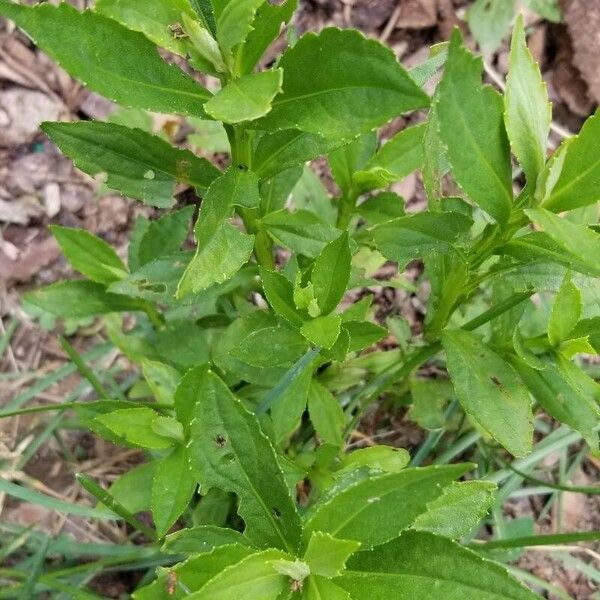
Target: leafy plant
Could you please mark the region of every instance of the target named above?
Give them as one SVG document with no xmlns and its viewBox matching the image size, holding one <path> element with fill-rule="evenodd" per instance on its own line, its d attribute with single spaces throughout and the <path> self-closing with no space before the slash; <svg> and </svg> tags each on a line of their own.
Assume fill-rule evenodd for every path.
<svg viewBox="0 0 600 600">
<path fill-rule="evenodd" d="M 104 174 L 107 186 L 161 210 L 174 208 L 176 184 L 196 190 L 199 205 L 167 211 L 155 221 L 140 218 L 131 237 L 127 264 L 102 240 L 82 230 L 54 227 L 52 231 L 70 263 L 85 279 L 61 282 L 28 294 L 27 302 L 63 319 L 103 315 L 110 340 L 140 368 L 143 377 L 123 399 L 113 399 L 73 350 L 70 355 L 101 396 L 94 402 L 68 404 L 85 427 L 114 443 L 147 450 L 149 461 L 125 474 L 106 491 L 84 475 L 80 483 L 102 503 L 99 513 L 123 519 L 178 560 L 133 594 L 135 598 L 329 598 L 431 598 L 432 592 L 451 598 L 537 598 L 497 564 L 463 546 L 493 502 L 495 484 L 469 475 L 482 469 L 470 463 L 409 468 L 409 453 L 382 445 L 346 453 L 346 440 L 366 410 L 386 392 L 411 404 L 411 416 L 426 427 L 443 425 L 445 401 L 461 407 L 467 419 L 461 431 L 474 427 L 489 447 L 523 457 L 532 449 L 535 411 L 540 409 L 579 432 L 597 454 L 599 385 L 578 365 L 577 356 L 600 349 L 600 322 L 593 292 L 599 272 L 600 236 L 594 223 L 600 191 L 599 114 L 589 118 L 578 137 L 566 141 L 548 161 L 546 148 L 551 116 L 545 86 L 526 46 L 522 19 L 515 22 L 506 95 L 482 84 L 482 62 L 468 51 L 456 30 L 448 46 L 414 69 L 406 72 L 389 49 L 355 31 L 329 28 L 302 36 L 266 69 L 261 57 L 294 13 L 294 0 L 276 6 L 256 0 L 151 0 L 141 10 L 134 0 L 101 0 L 82 13 L 66 4 L 29 7 L 0 0 L 0 13 L 16 22 L 40 47 L 89 88 L 129 107 L 189 116 L 208 145 L 224 144 L 217 121 L 222 123 L 231 152 L 231 164 L 225 170 L 146 131 L 111 122 L 46 123 L 43 130 L 85 173 Z M 349 305 L 341 302 L 348 290 L 373 283 L 372 274 L 388 259 L 403 267 L 419 258 L 431 291 L 422 336 L 412 337 L 397 319 L 375 324 L 369 296 Z M 429 203 L 423 212 L 405 211 L 404 200 L 387 188 L 416 169 L 422 172 Z M 325 154 L 341 194 L 332 200 L 303 164 Z M 190 67 L 220 80 L 216 94 L 157 54 L 157 45 L 186 60 Z M 380 146 L 376 131 L 397 116 L 419 110 L 421 119 Z M 425 383 L 415 372 L 431 359 L 445 365 L 451 382 Z M 444 76 L 431 99 L 421 88 L 445 62 Z M 392 331 L 400 348 L 387 353 L 378 343 Z M 533 319 L 532 295 L 553 301 Z M 124 331 L 120 313 L 134 313 L 136 326 Z M 135 514 L 150 510 L 155 524 L 150 529 Z M 449 178 L 461 189 L 456 197 L 443 194 Z M 196 249 L 185 246 L 192 218 Z M 523 171 L 514 181 L 511 153 Z M 169 534 L 178 520 L 185 528 Z"/>
</svg>

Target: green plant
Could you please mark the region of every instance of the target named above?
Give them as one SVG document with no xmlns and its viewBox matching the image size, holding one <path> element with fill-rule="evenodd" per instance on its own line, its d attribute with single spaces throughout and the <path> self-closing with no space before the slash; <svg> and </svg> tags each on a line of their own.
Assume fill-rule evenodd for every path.
<svg viewBox="0 0 600 600">
<path fill-rule="evenodd" d="M 277 6 L 257 0 L 151 0 L 140 11 L 133 0 L 98 0 L 93 10 L 78 12 L 67 4 L 27 7 L 0 0 L 0 12 L 23 28 L 42 49 L 90 88 L 126 106 L 222 122 L 230 146 L 231 165 L 221 172 L 208 161 L 144 131 L 102 122 L 46 123 L 43 131 L 86 173 L 103 176 L 107 186 L 159 209 L 173 208 L 175 184 L 187 184 L 201 197 L 194 228 L 196 249 L 182 251 L 196 207 L 173 209 L 154 221 L 139 219 L 131 238 L 127 265 L 104 241 L 84 231 L 55 226 L 51 229 L 67 258 L 84 279 L 57 283 L 29 294 L 26 301 L 58 317 L 85 318 L 103 314 L 110 339 L 144 374 L 123 399 L 115 399 L 67 342 L 63 347 L 100 396 L 97 401 L 53 406 L 75 410 L 81 424 L 114 443 L 147 450 L 149 461 L 125 474 L 107 491 L 83 474 L 79 482 L 101 502 L 97 516 L 121 518 L 178 561 L 133 595 L 140 600 L 155 598 L 402 598 L 461 597 L 526 599 L 536 597 L 498 565 L 463 547 L 493 502 L 495 485 L 489 481 L 456 480 L 483 466 L 468 464 L 409 467 L 409 453 L 382 445 L 345 453 L 346 439 L 370 405 L 385 393 L 411 406 L 411 416 L 425 427 L 440 428 L 458 404 L 468 418 L 459 431 L 475 430 L 489 448 L 524 457 L 532 448 L 535 407 L 576 430 L 597 454 L 599 386 L 572 358 L 600 348 L 600 317 L 594 302 L 600 235 L 596 230 L 600 174 L 599 115 L 589 118 L 578 137 L 566 141 L 548 161 L 546 151 L 551 112 L 539 71 L 526 46 L 522 20 L 515 25 L 505 97 L 481 82 L 481 62 L 465 49 L 458 31 L 423 64 L 407 73 L 387 48 L 353 30 L 328 29 L 302 36 L 268 69 L 257 71 L 259 60 L 296 8 L 293 0 Z M 340 308 L 346 290 L 371 284 L 373 273 L 388 259 L 403 267 L 417 258 L 423 261 L 430 293 L 423 335 L 413 340 L 400 320 L 387 321 L 401 347 L 387 352 L 376 346 L 389 330 L 373 322 L 369 297 Z M 427 210 L 405 214 L 403 199 L 385 188 L 420 168 L 428 198 Z M 332 201 L 303 167 L 305 162 L 326 154 L 341 195 Z M 215 95 L 159 56 L 155 44 L 185 58 L 191 67 L 221 80 Z M 427 121 L 403 130 L 379 148 L 375 130 L 400 114 L 427 110 Z M 424 380 L 415 374 L 424 363 L 444 359 L 451 382 Z M 444 63 L 444 75 L 432 99 L 420 89 Z M 515 198 L 510 149 L 521 167 L 524 184 Z M 445 197 L 442 179 L 454 178 L 461 195 Z M 553 300 L 550 311 L 535 310 L 532 295 Z M 136 315 L 135 328 L 124 331 L 120 312 Z M 135 514 L 151 510 L 155 526 L 144 524 Z M 429 440 L 412 462 L 419 464 L 435 442 Z M 182 514 L 188 527 L 167 536 Z"/>
</svg>

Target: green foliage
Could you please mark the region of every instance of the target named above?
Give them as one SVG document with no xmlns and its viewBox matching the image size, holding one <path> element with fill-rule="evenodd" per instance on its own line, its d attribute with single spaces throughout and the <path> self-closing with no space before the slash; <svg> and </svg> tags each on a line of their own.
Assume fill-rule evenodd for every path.
<svg viewBox="0 0 600 600">
<path fill-rule="evenodd" d="M 166 211 L 136 222 L 125 263 L 107 243 L 82 230 L 53 226 L 52 231 L 69 263 L 84 279 L 58 283 L 27 294 L 28 305 L 62 319 L 98 317 L 117 348 L 139 367 L 140 379 L 116 400 L 84 361 L 71 357 L 102 398 L 70 405 L 82 426 L 116 444 L 142 449 L 149 461 L 125 474 L 106 490 L 83 475 L 79 481 L 112 513 L 78 507 L 87 515 L 119 516 L 163 551 L 155 564 L 169 564 L 143 581 L 133 598 L 265 599 L 456 598 L 538 598 L 499 566 L 460 544 L 474 535 L 494 502 L 495 484 L 481 479 L 508 453 L 522 457 L 531 451 L 535 417 L 544 412 L 574 430 L 597 454 L 600 388 L 578 357 L 600 349 L 600 326 L 596 295 L 600 242 L 597 221 L 599 179 L 598 114 L 548 160 L 546 144 L 550 120 L 546 90 L 526 44 L 522 20 L 515 25 L 505 97 L 482 82 L 482 63 L 464 46 L 459 31 L 423 64 L 407 73 L 387 47 L 352 30 L 328 29 L 303 35 L 266 69 L 263 55 L 296 10 L 294 0 L 277 5 L 256 0 L 152 0 L 142 11 L 134 0 L 98 0 L 94 9 L 79 12 L 67 4 L 27 7 L 0 0 L 0 14 L 14 20 L 60 65 L 93 90 L 130 107 L 195 116 L 191 144 L 206 153 L 231 151 L 226 170 L 151 133 L 149 119 L 100 123 L 45 123 L 44 132 L 83 170 L 132 199 Z M 384 445 L 356 449 L 350 437 L 371 405 L 386 392 L 388 411 L 407 406 L 409 418 L 431 431 L 416 453 Z M 385 320 L 361 286 L 404 286 L 427 308 L 414 329 L 395 314 Z M 388 186 L 420 169 L 428 198 L 428 208 L 414 212 Z M 480 43 L 487 9 L 503 10 L 488 39 L 496 45 L 512 7 L 476 1 L 468 16 Z M 221 87 L 213 94 L 161 57 L 158 46 L 178 55 L 190 68 L 218 78 Z M 479 439 L 479 464 L 416 466 L 462 453 L 464 439 Z M 401 270 L 415 260 L 425 264 L 418 281 L 376 279 L 387 259 Z M 381 146 L 379 129 L 400 115 L 421 108 L 421 115 Z M 340 194 L 331 195 L 306 162 L 325 155 Z M 445 67 L 432 101 L 420 87 Z M 512 180 L 511 149 L 526 181 Z M 187 207 L 174 194 L 182 185 L 192 188 Z M 416 370 L 434 358 L 437 379 Z M 452 178 L 461 196 L 446 197 L 444 182 Z M 19 486 L 6 482 L 2 490 L 30 498 Z M 135 514 L 150 510 L 153 529 Z M 72 512 L 74 506 L 55 500 L 48 505 Z"/>
</svg>

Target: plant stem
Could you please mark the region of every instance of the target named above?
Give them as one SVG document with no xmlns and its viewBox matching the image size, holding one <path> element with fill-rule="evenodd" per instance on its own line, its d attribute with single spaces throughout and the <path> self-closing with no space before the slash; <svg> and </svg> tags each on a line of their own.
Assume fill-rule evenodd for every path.
<svg viewBox="0 0 600 600">
<path fill-rule="evenodd" d="M 343 230 L 347 229 L 354 214 L 357 198 L 357 194 L 352 191 L 340 198 L 338 206 L 338 213 L 336 223 L 337 228 Z"/>
</svg>

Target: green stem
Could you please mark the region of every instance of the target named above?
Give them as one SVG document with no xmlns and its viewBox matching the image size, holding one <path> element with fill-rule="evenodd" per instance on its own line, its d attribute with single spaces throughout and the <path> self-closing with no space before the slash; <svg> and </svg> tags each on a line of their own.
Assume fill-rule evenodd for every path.
<svg viewBox="0 0 600 600">
<path fill-rule="evenodd" d="M 338 213 L 336 223 L 336 228 L 343 230 L 347 229 L 354 214 L 356 206 L 357 195 L 353 190 L 346 195 L 342 196 L 339 200 L 338 209 Z"/>
</svg>

